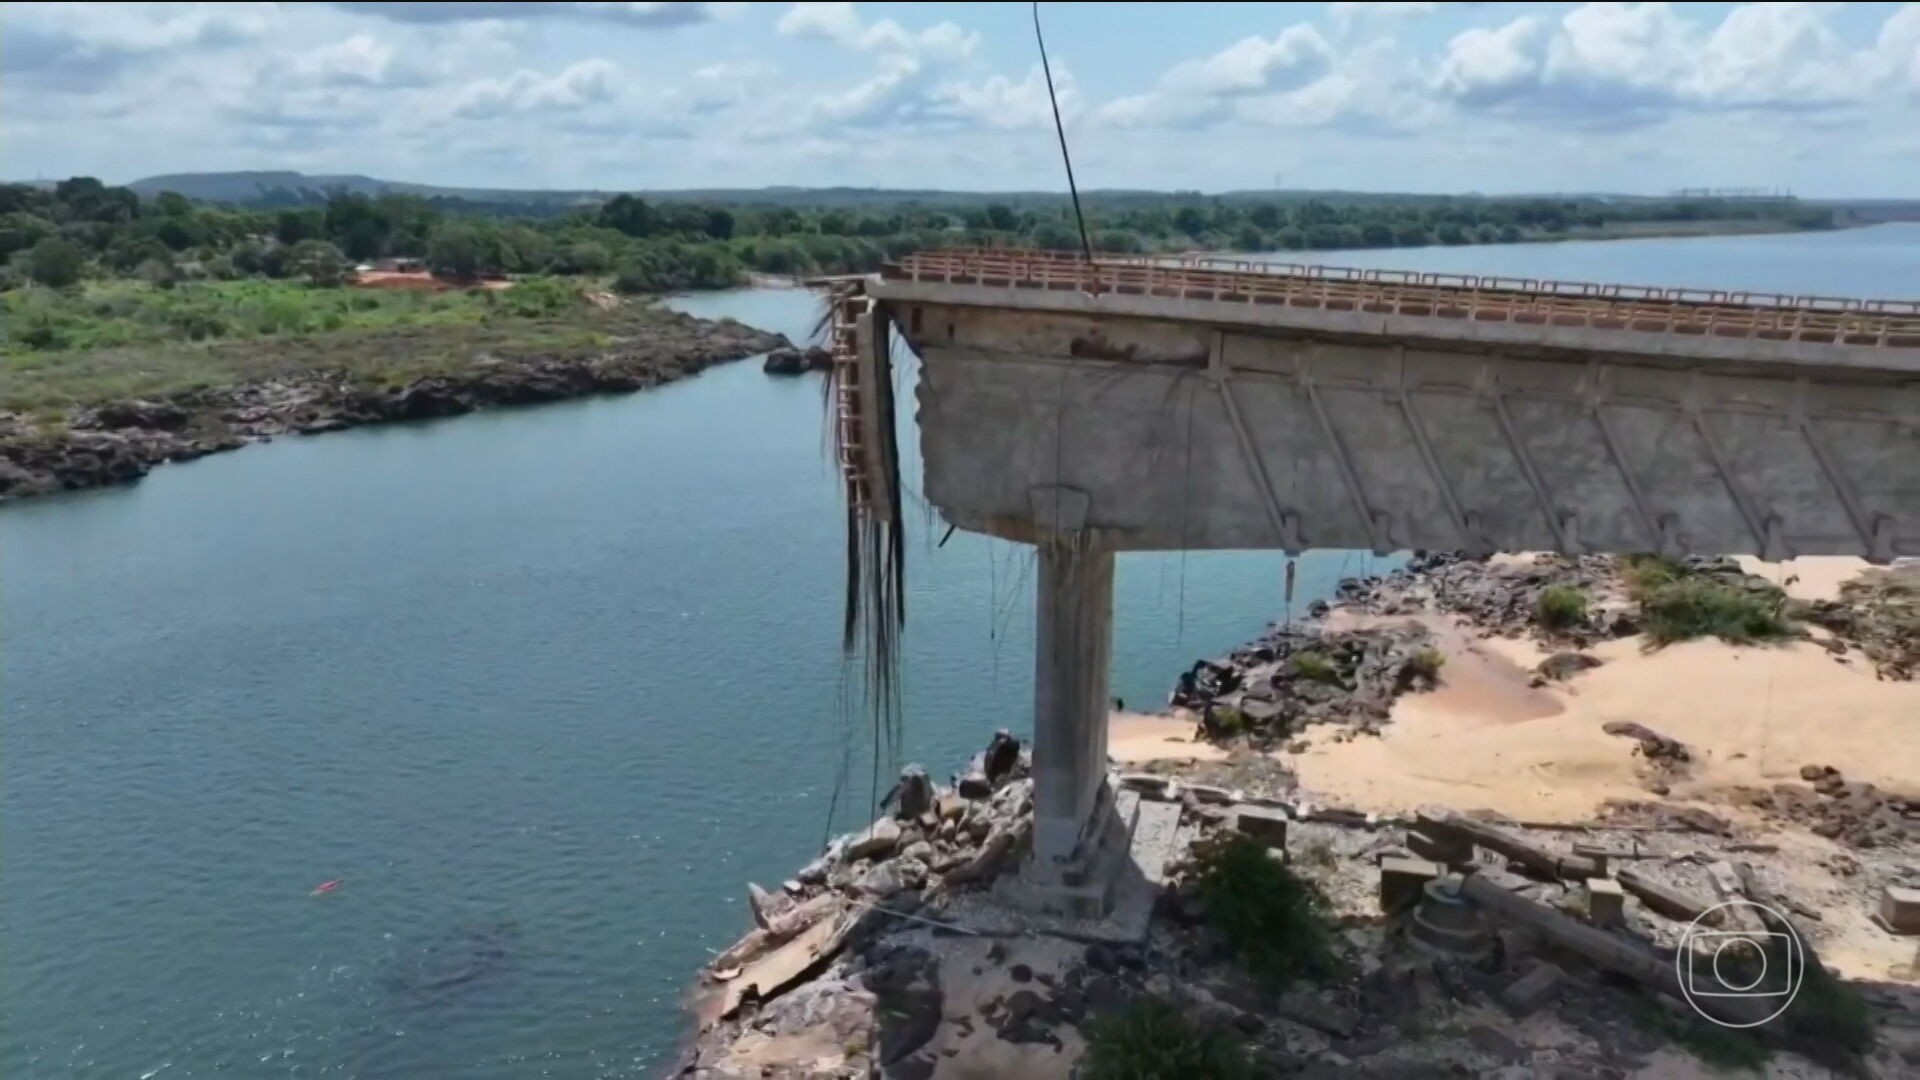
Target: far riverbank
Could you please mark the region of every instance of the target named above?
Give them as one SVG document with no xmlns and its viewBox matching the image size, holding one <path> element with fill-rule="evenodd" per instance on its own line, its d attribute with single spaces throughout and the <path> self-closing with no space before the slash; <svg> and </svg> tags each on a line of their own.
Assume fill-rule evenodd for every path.
<svg viewBox="0 0 1920 1080">
<path fill-rule="evenodd" d="M 144 398 L 117 399 L 72 409 L 62 423 L 0 410 L 0 501 L 137 480 L 158 463 L 191 459 L 284 435 L 321 433 L 372 424 L 455 416 L 487 407 L 531 404 L 599 394 L 628 392 L 670 382 L 711 366 L 788 345 L 788 338 L 728 319 L 706 320 L 643 301 L 613 301 L 611 306 L 581 304 L 560 334 L 543 334 L 540 323 L 392 329 L 353 336 L 327 335 L 312 368 L 300 364 L 303 341 L 225 343 L 215 349 L 291 354 L 292 361 L 256 379 Z M 375 357 L 373 368 L 353 363 Z"/>
</svg>

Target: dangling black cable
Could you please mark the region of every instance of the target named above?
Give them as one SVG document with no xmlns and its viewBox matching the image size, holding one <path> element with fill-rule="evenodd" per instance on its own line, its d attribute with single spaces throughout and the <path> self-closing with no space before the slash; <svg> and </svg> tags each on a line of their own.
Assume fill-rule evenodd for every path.
<svg viewBox="0 0 1920 1080">
<path fill-rule="evenodd" d="M 1033 0 L 1032 11 L 1036 40 L 1042 61 L 1051 107 L 1070 191 L 1071 198 L 1086 261 L 1091 265 L 1093 257 L 1089 236 L 1073 174 L 1069 152 L 1041 28 L 1037 0 Z"/>
</svg>

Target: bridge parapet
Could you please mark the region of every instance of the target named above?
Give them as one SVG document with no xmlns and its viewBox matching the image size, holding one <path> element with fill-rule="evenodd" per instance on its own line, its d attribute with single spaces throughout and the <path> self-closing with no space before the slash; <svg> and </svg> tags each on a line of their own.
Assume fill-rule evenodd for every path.
<svg viewBox="0 0 1920 1080">
<path fill-rule="evenodd" d="M 1078 294 L 1104 298 L 1142 297 L 1338 313 L 1352 313 L 1457 321 L 1447 336 L 1473 336 L 1473 327 L 1502 324 L 1755 341 L 1800 342 L 1861 348 L 1920 349 L 1920 300 L 1873 300 L 1335 267 L 1212 257 L 1102 257 L 1090 263 L 1077 256 L 1053 252 L 982 249 L 919 252 L 883 269 L 884 282 Z"/>
</svg>

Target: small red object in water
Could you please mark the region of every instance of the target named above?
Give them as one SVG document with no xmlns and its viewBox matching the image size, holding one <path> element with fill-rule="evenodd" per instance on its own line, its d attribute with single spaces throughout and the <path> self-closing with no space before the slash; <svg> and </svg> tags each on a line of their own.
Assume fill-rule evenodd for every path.
<svg viewBox="0 0 1920 1080">
<path fill-rule="evenodd" d="M 338 888 L 342 883 L 343 879 L 334 879 L 322 883 L 313 890 L 312 895 L 318 895 L 331 892 Z"/>
</svg>

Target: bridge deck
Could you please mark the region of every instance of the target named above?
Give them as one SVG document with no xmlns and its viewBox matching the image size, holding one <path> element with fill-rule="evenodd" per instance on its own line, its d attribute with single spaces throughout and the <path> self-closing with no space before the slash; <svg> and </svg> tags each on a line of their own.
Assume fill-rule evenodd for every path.
<svg viewBox="0 0 1920 1080">
<path fill-rule="evenodd" d="M 882 280 L 1266 305 L 1309 310 L 1459 320 L 1464 323 L 1547 326 L 1685 336 L 1795 342 L 1867 348 L 1920 348 L 1920 300 L 1869 300 L 1348 268 L 1208 257 L 1098 257 L 1092 264 L 1072 253 L 979 249 L 957 249 L 916 253 L 883 268 Z"/>
</svg>

